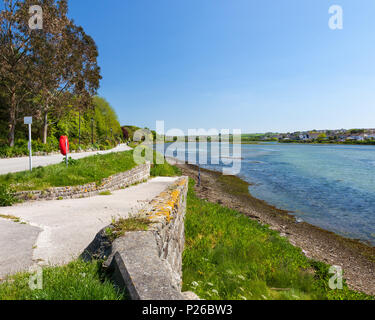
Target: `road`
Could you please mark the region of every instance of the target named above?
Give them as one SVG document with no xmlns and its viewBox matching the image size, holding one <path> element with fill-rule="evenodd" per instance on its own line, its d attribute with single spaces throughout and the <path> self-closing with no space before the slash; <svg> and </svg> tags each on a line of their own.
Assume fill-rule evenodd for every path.
<svg viewBox="0 0 375 320">
<path fill-rule="evenodd" d="M 22 157 L 20 158 L 0 159 L 0 175 L 15 172 L 19 172 L 29 170 L 29 157 Z M 64 156 L 57 154 L 59 155 L 37 156 L 33 156 L 33 167 L 45 166 L 62 162 Z M 68 155 L 74 159 L 79 159 L 83 158 L 97 154 L 106 154 L 114 152 L 128 151 L 132 149 L 123 143 L 115 148 L 110 150 L 103 151 L 99 151 L 76 153 L 72 153 Z"/>
<path fill-rule="evenodd" d="M 91 242 L 100 230 L 110 224 L 113 218 L 128 217 L 130 213 L 137 211 L 172 184 L 178 178 L 157 177 L 146 182 L 123 190 L 113 191 L 111 196 L 96 196 L 91 198 L 48 201 L 30 202 L 8 207 L 0 208 L 0 215 L 11 215 L 21 219 L 21 223 L 14 222 L 0 217 L 0 278 L 4 278 L 7 274 L 11 274 L 21 271 L 27 271 L 36 264 L 43 265 L 60 265 L 65 264 L 78 257 Z"/>
</svg>

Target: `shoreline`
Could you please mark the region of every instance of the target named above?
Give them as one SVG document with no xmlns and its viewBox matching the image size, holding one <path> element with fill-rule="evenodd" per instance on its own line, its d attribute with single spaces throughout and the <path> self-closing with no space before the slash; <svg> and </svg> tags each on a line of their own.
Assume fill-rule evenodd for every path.
<svg viewBox="0 0 375 320">
<path fill-rule="evenodd" d="M 281 236 L 286 237 L 292 245 L 300 248 L 307 257 L 333 265 L 341 266 L 344 272 L 344 276 L 350 288 L 371 295 L 375 295 L 375 248 L 357 240 L 346 238 L 327 230 L 315 226 L 306 222 L 297 222 L 294 216 L 284 210 L 280 209 L 252 196 L 248 189 L 251 184 L 236 176 L 225 176 L 219 172 L 201 168 L 201 187 L 196 186 L 195 191 L 199 197 L 235 210 L 264 225 L 268 225 L 271 229 L 279 232 Z M 188 176 L 197 181 L 198 171 L 196 166 L 179 162 L 175 165 L 180 168 L 183 174 Z"/>
</svg>

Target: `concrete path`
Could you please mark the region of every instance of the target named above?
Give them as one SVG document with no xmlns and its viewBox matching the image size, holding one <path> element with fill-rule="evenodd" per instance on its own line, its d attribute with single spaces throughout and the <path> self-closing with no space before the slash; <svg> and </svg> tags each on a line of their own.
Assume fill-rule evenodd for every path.
<svg viewBox="0 0 375 320">
<path fill-rule="evenodd" d="M 21 222 L 26 224 L 17 223 L 0 217 L 0 278 L 22 270 L 26 271 L 36 263 L 58 265 L 64 264 L 78 257 L 91 242 L 100 230 L 111 223 L 112 218 L 128 217 L 129 213 L 137 211 L 172 184 L 178 178 L 167 178 L 157 177 L 145 183 L 122 190 L 116 191 L 110 196 L 97 196 L 90 198 L 55 201 L 46 201 L 26 203 L 10 207 L 0 208 L 0 215 L 10 215 L 21 218 Z"/>
<path fill-rule="evenodd" d="M 19 172 L 29 170 L 29 157 L 22 157 L 20 158 L 0 159 L 0 175 L 1 175 L 13 172 Z M 33 156 L 33 167 L 45 166 L 62 162 L 63 156 L 59 154 L 58 155 L 38 156 Z M 79 159 L 98 154 L 106 154 L 114 152 L 128 151 L 132 149 L 124 144 L 122 144 L 113 149 L 104 151 L 95 151 L 91 152 L 73 153 L 68 155 L 74 159 Z"/>
</svg>

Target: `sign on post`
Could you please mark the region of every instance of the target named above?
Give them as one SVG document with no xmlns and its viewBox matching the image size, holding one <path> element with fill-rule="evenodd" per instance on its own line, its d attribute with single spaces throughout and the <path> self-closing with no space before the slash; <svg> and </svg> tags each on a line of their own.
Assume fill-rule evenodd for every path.
<svg viewBox="0 0 375 320">
<path fill-rule="evenodd" d="M 32 170 L 32 142 L 31 133 L 32 117 L 24 117 L 24 124 L 29 126 L 29 143 L 28 147 L 29 151 L 29 167 L 31 172 Z"/>
<path fill-rule="evenodd" d="M 25 117 L 24 120 L 24 124 L 27 125 L 31 125 L 32 123 L 32 117 Z"/>
</svg>

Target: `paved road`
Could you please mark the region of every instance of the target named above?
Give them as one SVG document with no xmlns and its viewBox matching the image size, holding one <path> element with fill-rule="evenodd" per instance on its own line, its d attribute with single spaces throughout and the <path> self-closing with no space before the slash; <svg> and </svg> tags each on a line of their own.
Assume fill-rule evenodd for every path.
<svg viewBox="0 0 375 320">
<path fill-rule="evenodd" d="M 0 175 L 9 173 L 14 172 L 19 172 L 29 170 L 29 157 L 23 157 L 21 158 L 0 159 Z M 33 156 L 33 167 L 44 166 L 60 163 L 63 159 L 63 155 L 50 155 L 46 156 Z M 85 152 L 79 153 L 73 153 L 69 155 L 74 159 L 79 159 L 97 154 L 105 154 L 113 152 L 118 152 L 131 150 L 131 148 L 124 144 L 122 144 L 113 149 L 104 151 Z"/>
<path fill-rule="evenodd" d="M 26 271 L 37 263 L 59 265 L 64 264 L 78 257 L 91 242 L 100 230 L 111 223 L 113 217 L 128 217 L 129 213 L 137 211 L 165 189 L 178 178 L 167 178 L 157 177 L 145 183 L 122 190 L 116 191 L 110 196 L 97 196 L 83 199 L 46 201 L 26 203 L 10 207 L 0 208 L 0 215 L 12 215 L 18 217 L 27 225 L 0 218 L 0 277 L 20 271 Z"/>
</svg>

